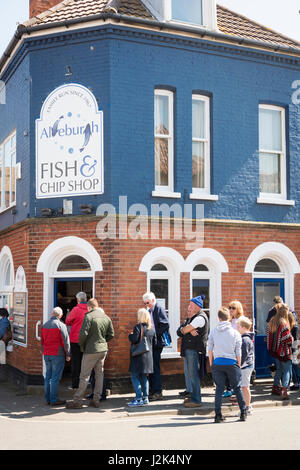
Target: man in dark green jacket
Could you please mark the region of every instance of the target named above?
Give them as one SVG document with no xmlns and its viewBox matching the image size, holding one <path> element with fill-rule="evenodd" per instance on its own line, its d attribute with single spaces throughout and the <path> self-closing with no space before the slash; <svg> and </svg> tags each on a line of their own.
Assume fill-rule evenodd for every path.
<svg viewBox="0 0 300 470">
<path fill-rule="evenodd" d="M 84 396 L 92 370 L 94 369 L 95 373 L 95 386 L 93 399 L 89 401 L 90 406 L 100 407 L 100 397 L 102 393 L 103 383 L 103 377 L 104 363 L 108 349 L 107 342 L 111 340 L 114 336 L 114 331 L 112 323 L 110 319 L 99 306 L 96 299 L 90 299 L 87 304 L 88 309 L 88 313 L 86 314 L 79 333 L 79 343 L 83 356 L 82 360 L 79 387 L 75 393 L 73 400 L 67 403 L 67 408 L 76 409 L 82 408 L 82 400 Z"/>
</svg>

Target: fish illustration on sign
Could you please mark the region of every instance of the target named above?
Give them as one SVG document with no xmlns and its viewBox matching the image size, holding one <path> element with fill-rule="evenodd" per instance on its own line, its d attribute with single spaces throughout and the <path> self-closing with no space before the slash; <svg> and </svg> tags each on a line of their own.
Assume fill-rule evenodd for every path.
<svg viewBox="0 0 300 470">
<path fill-rule="evenodd" d="M 81 149 L 80 150 L 81 153 L 88 144 L 91 136 L 91 128 L 90 124 L 87 124 L 85 129 L 84 132 L 85 137 L 84 139 L 84 143 Z"/>
<path fill-rule="evenodd" d="M 59 117 L 55 122 L 52 128 L 52 137 L 56 137 L 54 136 L 56 135 L 58 131 L 58 127 L 60 120 L 64 118 L 63 114 L 62 116 Z"/>
</svg>

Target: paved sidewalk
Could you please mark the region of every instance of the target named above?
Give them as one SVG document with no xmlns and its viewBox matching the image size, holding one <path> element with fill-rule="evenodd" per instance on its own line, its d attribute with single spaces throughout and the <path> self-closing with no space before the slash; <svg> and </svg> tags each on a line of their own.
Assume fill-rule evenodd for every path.
<svg viewBox="0 0 300 470">
<path fill-rule="evenodd" d="M 135 417 L 145 415 L 197 415 L 214 416 L 214 387 L 208 387 L 202 388 L 202 394 L 203 404 L 201 408 L 195 409 L 190 409 L 184 408 L 182 399 L 178 396 L 179 390 L 170 390 L 164 391 L 164 397 L 162 400 L 153 402 L 146 406 L 134 408 L 129 408 L 128 404 L 132 399 L 135 394 L 110 395 L 101 405 L 99 409 L 92 408 L 88 406 L 88 400 L 84 401 L 84 407 L 79 410 L 69 410 L 64 407 L 49 407 L 45 402 L 42 393 L 42 388 L 37 389 L 29 394 L 22 394 L 11 384 L 2 382 L 0 385 L 0 415 L 12 418 L 39 418 L 46 417 L 52 419 L 60 419 L 77 420 L 79 416 L 82 420 L 87 415 L 92 421 L 100 419 L 115 419 L 127 417 Z M 283 401 L 278 397 L 271 395 L 273 379 L 265 379 L 263 380 L 256 380 L 255 384 L 251 387 L 252 397 L 252 404 L 254 409 L 262 407 L 287 406 L 291 406 L 300 404 L 300 391 L 290 392 L 290 400 Z M 233 404 L 231 398 L 224 398 L 222 411 L 225 416 L 236 416 L 239 411 L 238 406 Z M 64 385 L 60 386 L 60 398 L 65 399 L 72 399 L 73 392 Z"/>
</svg>

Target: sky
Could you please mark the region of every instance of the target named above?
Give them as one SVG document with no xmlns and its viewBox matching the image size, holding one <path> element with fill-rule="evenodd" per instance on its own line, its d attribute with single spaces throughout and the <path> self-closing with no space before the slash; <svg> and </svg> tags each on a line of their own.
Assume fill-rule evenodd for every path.
<svg viewBox="0 0 300 470">
<path fill-rule="evenodd" d="M 300 41 L 300 0 L 217 0 L 218 3 L 254 20 L 283 34 Z M 29 0 L 0 0 L 0 57 L 1 57 L 13 36 L 18 24 L 28 20 L 29 8 Z M 189 0 L 181 0 L 185 3 Z"/>
</svg>

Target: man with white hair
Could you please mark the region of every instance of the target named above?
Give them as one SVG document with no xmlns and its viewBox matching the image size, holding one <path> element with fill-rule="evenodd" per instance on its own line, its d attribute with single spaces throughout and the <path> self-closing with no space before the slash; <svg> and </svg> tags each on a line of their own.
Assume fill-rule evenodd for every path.
<svg viewBox="0 0 300 470">
<path fill-rule="evenodd" d="M 82 355 L 78 341 L 79 341 L 79 334 L 84 318 L 88 311 L 87 304 L 87 294 L 84 292 L 78 292 L 76 295 L 77 305 L 73 308 L 69 314 L 66 319 L 66 325 L 71 327 L 70 335 L 71 353 L 71 362 L 72 384 L 73 390 L 78 389 L 79 385 L 79 380 L 81 369 Z"/>
<path fill-rule="evenodd" d="M 155 295 L 151 292 L 146 292 L 143 296 L 144 305 L 149 311 L 151 318 L 151 322 L 156 334 L 156 341 L 153 341 L 153 374 L 149 374 L 150 395 L 149 397 L 150 401 L 162 400 L 162 388 L 160 366 L 161 353 L 166 344 L 163 337 L 164 333 L 169 331 L 169 322 L 165 311 L 163 307 L 157 304 Z"/>
<path fill-rule="evenodd" d="M 46 374 L 44 380 L 44 389 L 46 402 L 51 406 L 57 406 L 64 405 L 65 401 L 58 399 L 58 390 L 59 384 L 64 368 L 65 360 L 70 361 L 70 344 L 69 337 L 66 325 L 60 321 L 60 319 L 64 313 L 60 307 L 55 307 L 52 312 L 51 317 L 42 327 L 41 334 L 41 341 L 43 354 L 46 367 Z"/>
</svg>

